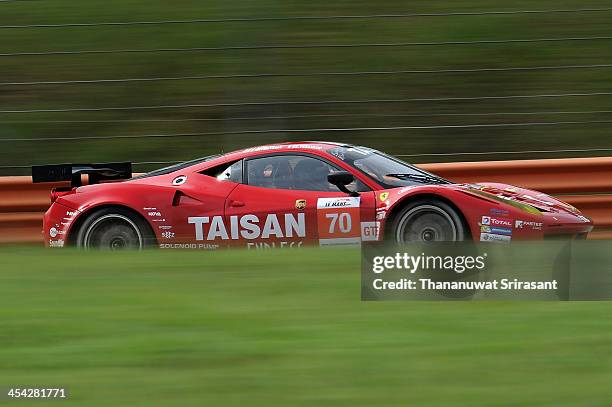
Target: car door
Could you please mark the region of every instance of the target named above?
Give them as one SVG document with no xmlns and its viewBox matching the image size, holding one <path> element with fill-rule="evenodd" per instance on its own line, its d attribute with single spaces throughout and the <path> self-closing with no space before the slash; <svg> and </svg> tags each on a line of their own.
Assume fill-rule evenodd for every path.
<svg viewBox="0 0 612 407">
<path fill-rule="evenodd" d="M 327 175 L 339 168 L 320 158 L 308 154 L 289 153 L 258 156 L 245 160 L 243 184 L 237 186 L 230 194 L 226 202 L 226 223 L 235 226 L 237 244 L 251 248 L 270 248 L 297 247 L 305 245 L 356 244 L 360 242 L 362 226 L 361 219 L 374 221 L 374 193 L 370 191 L 361 192 L 359 197 L 349 197 L 327 182 Z"/>
<path fill-rule="evenodd" d="M 225 223 L 224 213 L 228 195 L 242 182 L 242 159 L 235 162 L 225 163 L 202 172 L 179 177 L 172 182 L 176 189 L 172 202 L 172 209 L 168 214 L 164 214 L 164 224 L 160 223 L 158 227 L 163 230 L 161 234 L 160 248 L 178 248 L 215 249 L 230 246 L 231 242 L 230 228 Z"/>
</svg>

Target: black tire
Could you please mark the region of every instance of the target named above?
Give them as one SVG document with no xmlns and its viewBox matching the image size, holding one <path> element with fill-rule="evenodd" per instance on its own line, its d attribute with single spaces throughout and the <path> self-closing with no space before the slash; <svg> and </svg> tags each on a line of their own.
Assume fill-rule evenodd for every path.
<svg viewBox="0 0 612 407">
<path fill-rule="evenodd" d="M 444 202 L 433 199 L 414 201 L 405 207 L 394 218 L 389 236 L 392 241 L 399 244 L 410 242 L 458 241 L 462 241 L 467 238 L 468 233 L 460 215 L 449 205 Z"/>
<path fill-rule="evenodd" d="M 88 249 L 111 250 L 121 250 L 125 249 L 140 250 L 151 246 L 155 240 L 150 227 L 144 220 L 130 211 L 122 208 L 112 207 L 97 210 L 88 215 L 78 231 L 76 239 L 76 245 L 81 248 Z"/>
</svg>

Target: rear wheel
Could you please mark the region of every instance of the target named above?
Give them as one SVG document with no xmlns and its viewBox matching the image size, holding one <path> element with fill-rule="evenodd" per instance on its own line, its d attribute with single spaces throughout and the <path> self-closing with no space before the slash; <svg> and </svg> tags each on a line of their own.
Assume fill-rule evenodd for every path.
<svg viewBox="0 0 612 407">
<path fill-rule="evenodd" d="M 467 233 L 460 216 L 454 209 L 444 202 L 435 200 L 424 200 L 411 203 L 401 210 L 396 217 L 392 225 L 392 235 L 393 239 L 396 243 L 417 242 L 454 241 L 463 241 L 466 237 Z"/>
<path fill-rule="evenodd" d="M 145 221 L 139 218 L 127 210 L 120 208 L 106 208 L 97 211 L 88 216 L 79 230 L 77 237 L 77 246 L 87 249 L 114 250 L 139 250 L 148 246 L 153 240 L 150 228 Z"/>
</svg>

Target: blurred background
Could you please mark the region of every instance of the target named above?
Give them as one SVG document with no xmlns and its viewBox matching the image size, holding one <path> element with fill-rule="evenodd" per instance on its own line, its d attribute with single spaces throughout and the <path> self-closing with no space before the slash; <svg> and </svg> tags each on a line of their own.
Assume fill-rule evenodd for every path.
<svg viewBox="0 0 612 407">
<path fill-rule="evenodd" d="M 612 148 L 609 126 L 612 121 L 612 4 L 608 1 L 515 1 L 500 3 L 480 0 L 458 1 L 285 1 L 199 1 L 179 0 L 170 2 L 33 0 L 0 2 L 0 175 L 28 174 L 30 164 L 132 160 L 138 172 L 169 163 L 257 144 L 290 140 L 332 140 L 368 145 L 413 162 L 428 162 L 590 156 L 608 155 Z"/>
<path fill-rule="evenodd" d="M 30 164 L 134 160 L 136 171 L 149 170 L 169 163 L 262 143 L 303 140 L 332 140 L 369 145 L 414 163 L 611 155 L 612 147 L 612 4 L 610 0 L 454 1 L 276 1 L 0 0 L 0 175 L 28 175 Z M 367 303 L 359 301 L 359 251 L 307 251 L 116 254 L 0 248 L 0 384 L 67 386 L 76 405 L 200 405 L 304 406 L 308 405 L 463 406 L 571 406 L 608 404 L 612 368 L 608 355 L 611 339 L 610 302 L 423 303 L 403 302 Z"/>
</svg>

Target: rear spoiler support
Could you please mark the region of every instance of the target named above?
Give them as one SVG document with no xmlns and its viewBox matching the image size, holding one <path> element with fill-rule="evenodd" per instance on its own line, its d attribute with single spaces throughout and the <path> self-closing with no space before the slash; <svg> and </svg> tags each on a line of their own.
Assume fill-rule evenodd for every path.
<svg viewBox="0 0 612 407">
<path fill-rule="evenodd" d="M 89 178 L 88 184 L 96 184 L 105 181 L 127 179 L 132 178 L 132 166 L 131 162 L 119 162 L 117 163 L 79 164 L 64 164 L 48 165 L 32 166 L 32 179 L 33 183 L 53 182 L 61 182 L 70 181 L 72 187 L 82 186 L 81 175 L 87 174 Z"/>
</svg>

